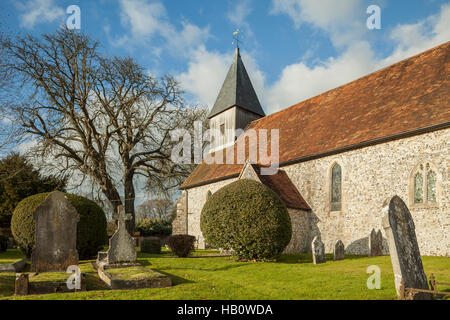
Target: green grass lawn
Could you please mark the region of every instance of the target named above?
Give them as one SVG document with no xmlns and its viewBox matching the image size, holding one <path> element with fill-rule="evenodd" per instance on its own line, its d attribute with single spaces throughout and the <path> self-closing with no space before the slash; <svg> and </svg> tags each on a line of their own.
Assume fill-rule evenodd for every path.
<svg viewBox="0 0 450 320">
<path fill-rule="evenodd" d="M 396 299 L 391 261 L 389 256 L 369 258 L 365 257 L 346 256 L 346 260 L 334 262 L 331 255 L 327 255 L 327 263 L 320 265 L 313 265 L 311 255 L 283 255 L 278 262 L 265 263 L 255 262 L 240 262 L 230 257 L 173 258 L 172 253 L 165 250 L 160 255 L 138 253 L 138 259 L 141 264 L 171 277 L 174 283 L 174 287 L 136 290 L 109 290 L 98 277 L 88 260 L 80 262 L 80 267 L 86 274 L 88 292 L 70 293 L 20 297 L 13 297 L 15 274 L 0 274 L 0 299 L 115 299 L 168 299 L 197 300 L 217 299 L 222 300 L 249 299 L 318 299 Z M 424 268 L 428 277 L 432 272 L 440 282 L 450 282 L 450 258 L 440 257 L 423 257 Z M 369 265 L 378 265 L 381 270 L 381 290 L 369 290 L 366 286 L 367 279 L 370 275 L 365 273 Z M 0 260 L 22 257 L 17 250 L 0 253 Z M 197 250 L 195 256 L 218 253 L 214 251 Z M 442 291 L 450 291 L 450 287 L 438 287 Z"/>
</svg>

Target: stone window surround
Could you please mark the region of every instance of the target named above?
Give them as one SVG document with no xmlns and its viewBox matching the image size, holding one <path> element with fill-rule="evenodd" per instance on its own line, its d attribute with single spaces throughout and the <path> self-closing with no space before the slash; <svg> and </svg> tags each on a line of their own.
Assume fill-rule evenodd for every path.
<svg viewBox="0 0 450 320">
<path fill-rule="evenodd" d="M 437 170 L 437 166 L 431 161 L 427 160 L 423 160 L 418 163 L 413 169 L 410 174 L 409 183 L 409 202 L 410 206 L 418 209 L 422 208 L 439 207 L 440 191 L 440 183 L 442 179 L 440 172 Z M 420 171 L 420 166 L 422 165 L 426 168 L 426 164 L 430 164 L 430 170 L 434 172 L 436 176 L 436 202 L 428 202 L 427 195 L 428 190 L 427 185 L 427 171 L 425 168 L 423 171 L 423 203 L 417 203 L 414 201 L 415 193 L 415 178 L 416 174 Z"/>
<path fill-rule="evenodd" d="M 342 213 L 344 210 L 344 193 L 343 189 L 344 173 L 344 168 L 343 163 L 339 160 L 336 159 L 332 161 L 329 167 L 328 174 L 326 178 L 327 180 L 326 187 L 327 185 L 327 199 L 328 213 L 331 214 L 331 213 L 336 214 Z M 340 210 L 333 210 L 331 209 L 332 187 L 332 171 L 334 167 L 336 164 L 340 166 L 341 170 L 341 206 Z"/>
</svg>

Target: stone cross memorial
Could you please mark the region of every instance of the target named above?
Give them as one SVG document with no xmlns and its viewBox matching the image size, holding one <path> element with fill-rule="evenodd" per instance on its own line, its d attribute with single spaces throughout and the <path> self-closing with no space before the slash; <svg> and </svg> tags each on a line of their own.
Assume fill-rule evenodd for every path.
<svg viewBox="0 0 450 320">
<path fill-rule="evenodd" d="M 31 262 L 31 272 L 65 271 L 69 265 L 78 265 L 78 253 L 76 248 L 77 234 L 77 226 L 79 219 L 79 214 L 66 197 L 61 191 L 56 191 L 49 194 L 43 203 L 39 205 L 33 214 L 36 229 L 35 234 L 35 247 L 32 253 Z"/>
<path fill-rule="evenodd" d="M 313 263 L 316 264 L 326 263 L 325 254 L 325 249 L 324 245 L 319 236 L 315 236 L 312 242 L 312 247 Z"/>
<path fill-rule="evenodd" d="M 391 200 L 384 203 L 383 208 L 384 215 L 382 219 L 382 223 L 386 233 L 389 245 L 389 250 L 395 278 L 395 285 L 398 296 L 401 296 L 401 286 L 403 280 L 404 282 L 404 287 L 409 288 L 429 290 L 426 276 L 423 267 L 420 253 L 415 231 L 415 225 L 409 210 L 400 197 L 394 196 Z M 414 299 L 431 299 L 431 295 L 427 293 L 419 293 L 414 296 Z"/>
<path fill-rule="evenodd" d="M 137 258 L 137 254 L 135 248 L 135 242 L 133 238 L 129 233 L 126 228 L 126 221 L 131 219 L 131 214 L 125 214 L 125 210 L 123 206 L 119 206 L 117 214 L 113 216 L 114 220 L 118 220 L 118 228 L 109 241 L 109 249 L 107 252 L 107 264 L 111 265 L 116 264 L 135 263 Z"/>
<path fill-rule="evenodd" d="M 382 235 L 381 230 L 376 231 L 373 228 L 369 237 L 369 257 L 382 256 L 382 251 L 383 239 Z"/>
<path fill-rule="evenodd" d="M 344 260 L 345 247 L 342 241 L 341 240 L 337 240 L 334 247 L 334 258 L 333 256 L 334 261 L 343 260 Z"/>
</svg>

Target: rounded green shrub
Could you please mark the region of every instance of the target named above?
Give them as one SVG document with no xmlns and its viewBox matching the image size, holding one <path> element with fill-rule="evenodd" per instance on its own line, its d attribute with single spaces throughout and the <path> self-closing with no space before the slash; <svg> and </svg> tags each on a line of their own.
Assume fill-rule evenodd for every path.
<svg viewBox="0 0 450 320">
<path fill-rule="evenodd" d="M 171 251 L 178 257 L 188 257 L 192 250 L 194 250 L 194 246 L 196 238 L 194 236 L 188 235 L 173 235 L 168 238 L 167 243 L 168 246 Z"/>
<path fill-rule="evenodd" d="M 80 218 L 77 228 L 77 248 L 80 259 L 89 259 L 95 257 L 99 251 L 103 248 L 107 238 L 107 223 L 105 215 L 101 207 L 91 200 L 80 196 L 69 194 L 65 194 L 79 214 Z M 30 257 L 35 244 L 35 224 L 32 216 L 37 207 L 45 200 L 49 193 L 43 193 L 31 196 L 21 201 L 14 210 L 11 222 L 11 230 L 16 241 L 23 252 Z"/>
<path fill-rule="evenodd" d="M 201 230 L 206 242 L 211 246 L 228 250 L 232 249 L 238 258 L 244 260 L 272 260 L 278 257 L 290 242 L 292 231 L 291 220 L 285 205 L 275 192 L 262 184 L 252 180 L 241 179 L 224 187 L 209 197 L 202 210 L 201 217 Z"/>
<path fill-rule="evenodd" d="M 146 237 L 142 239 L 140 247 L 142 247 L 140 251 L 144 253 L 155 254 L 160 254 L 161 252 L 161 242 L 159 238 L 155 237 Z"/>
</svg>

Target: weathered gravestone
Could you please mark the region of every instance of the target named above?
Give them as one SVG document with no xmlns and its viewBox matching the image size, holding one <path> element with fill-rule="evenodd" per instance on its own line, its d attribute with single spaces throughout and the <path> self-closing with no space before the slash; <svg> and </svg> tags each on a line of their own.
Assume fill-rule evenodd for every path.
<svg viewBox="0 0 450 320">
<path fill-rule="evenodd" d="M 333 256 L 334 261 L 343 260 L 344 260 L 345 247 L 342 241 L 341 240 L 337 240 L 334 247 L 334 258 Z"/>
<path fill-rule="evenodd" d="M 117 214 L 113 216 L 113 219 L 118 220 L 118 228 L 109 241 L 109 250 L 105 253 L 100 252 L 98 258 L 98 262 L 107 265 L 130 264 L 136 263 L 137 255 L 135 247 L 135 242 L 134 238 L 130 235 L 126 228 L 126 221 L 131 219 L 131 214 L 125 214 L 124 206 L 119 206 Z"/>
<path fill-rule="evenodd" d="M 382 256 L 382 251 L 383 239 L 382 235 L 381 230 L 376 231 L 373 228 L 369 237 L 369 257 Z"/>
<path fill-rule="evenodd" d="M 315 236 L 312 242 L 312 247 L 313 263 L 316 264 L 326 263 L 325 254 L 325 249 L 324 245 L 319 236 Z"/>
<path fill-rule="evenodd" d="M 106 252 L 99 252 L 96 265 L 99 277 L 103 281 L 112 289 L 132 289 L 164 287 L 171 286 L 172 282 L 170 278 L 153 270 L 145 268 L 136 262 L 137 256 L 134 239 L 129 233 L 126 228 L 126 221 L 131 219 L 131 215 L 125 213 L 123 206 L 119 206 L 117 214 L 113 218 L 118 220 L 118 227 L 116 231 L 109 241 L 110 249 Z"/>
<path fill-rule="evenodd" d="M 77 232 L 77 226 L 79 219 L 79 214 L 63 193 L 58 190 L 49 194 L 43 203 L 39 205 L 33 214 L 36 229 L 35 234 L 35 247 L 32 253 L 31 260 L 31 272 L 65 271 L 69 266 L 78 264 L 78 253 L 76 248 Z"/>
<path fill-rule="evenodd" d="M 426 276 L 423 267 L 421 257 L 415 232 L 415 226 L 411 215 L 405 203 L 398 196 L 394 196 L 391 200 L 384 203 L 383 208 L 384 215 L 382 222 L 384 228 L 388 239 L 389 249 L 395 277 L 395 285 L 398 297 L 402 295 L 401 289 L 402 281 L 404 281 L 404 288 L 424 289 L 427 290 L 429 289 Z M 419 293 L 414 296 L 414 299 L 431 299 L 431 295 L 427 293 Z"/>
</svg>

